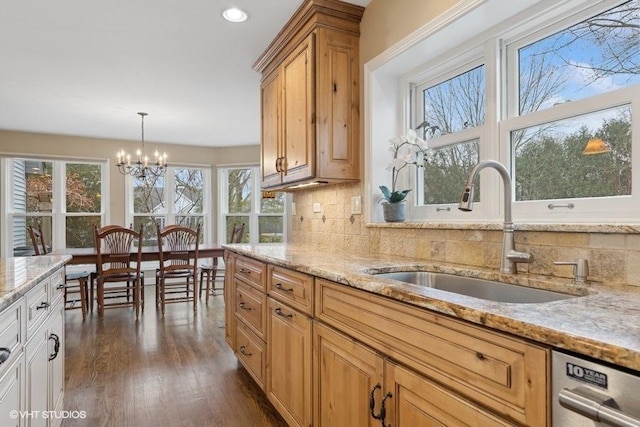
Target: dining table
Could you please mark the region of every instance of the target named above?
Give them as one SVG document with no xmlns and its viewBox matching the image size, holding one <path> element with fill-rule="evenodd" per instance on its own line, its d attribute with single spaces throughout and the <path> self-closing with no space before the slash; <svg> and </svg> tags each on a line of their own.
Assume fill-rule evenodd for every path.
<svg viewBox="0 0 640 427">
<path fill-rule="evenodd" d="M 94 248 L 71 248 L 63 250 L 55 250 L 50 253 L 52 255 L 70 255 L 71 259 L 66 265 L 96 265 L 97 261 L 97 254 Z M 216 245 L 200 245 L 198 248 L 198 259 L 204 259 L 211 258 L 213 267 L 218 265 L 218 258 L 222 258 L 224 254 L 224 248 Z M 159 261 L 160 257 L 160 249 L 156 246 L 143 246 L 141 252 L 142 262 Z M 93 275 L 89 283 L 89 306 L 91 311 L 93 311 L 94 293 L 95 293 Z M 130 260 L 135 261 L 138 253 L 137 248 L 132 248 L 131 256 Z M 189 249 L 189 255 L 193 256 L 196 249 Z"/>
<path fill-rule="evenodd" d="M 55 250 L 50 254 L 55 255 L 71 255 L 71 259 L 67 265 L 91 264 L 95 265 L 97 261 L 97 254 L 94 248 L 74 248 L 57 251 Z M 222 258 L 224 253 L 224 248 L 216 245 L 200 245 L 198 249 L 198 259 L 212 258 L 213 259 Z M 159 261 L 160 251 L 158 246 L 143 246 L 142 251 L 142 261 Z M 137 256 L 137 249 L 132 249 L 131 256 L 131 260 L 135 260 Z M 193 256 L 195 249 L 189 250 L 190 256 Z"/>
</svg>

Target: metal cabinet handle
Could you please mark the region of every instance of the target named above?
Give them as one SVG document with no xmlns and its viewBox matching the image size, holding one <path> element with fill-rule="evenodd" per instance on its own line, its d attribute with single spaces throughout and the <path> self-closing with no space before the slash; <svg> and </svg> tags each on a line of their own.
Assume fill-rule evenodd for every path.
<svg viewBox="0 0 640 427">
<path fill-rule="evenodd" d="M 634 417 L 626 414 L 610 406 L 606 405 L 586 389 L 581 386 L 571 390 L 566 388 L 560 391 L 558 398 L 561 405 L 570 410 L 578 413 L 592 420 L 601 422 L 614 427 L 640 427 L 640 419 Z"/>
<path fill-rule="evenodd" d="M 41 302 L 40 305 L 36 306 L 36 310 L 45 309 L 46 309 L 51 305 L 47 302 Z"/>
<path fill-rule="evenodd" d="M 251 274 L 251 271 L 247 269 L 243 268 L 239 268 L 239 272 L 245 274 Z"/>
<path fill-rule="evenodd" d="M 283 317 L 288 318 L 292 318 L 293 316 L 294 315 L 289 313 L 289 314 L 282 312 L 281 308 L 276 308 L 275 311 L 276 314 Z"/>
<path fill-rule="evenodd" d="M 0 365 L 4 363 L 10 357 L 11 351 L 9 348 L 4 347 L 0 347 Z"/>
<path fill-rule="evenodd" d="M 240 353 L 241 353 L 246 356 L 252 356 L 252 353 L 250 353 L 246 352 L 246 348 L 243 344 L 239 349 Z"/>
<path fill-rule="evenodd" d="M 277 289 L 283 291 L 288 292 L 292 292 L 295 290 L 292 288 L 287 288 L 283 287 L 281 283 L 276 283 L 275 286 Z"/>
<path fill-rule="evenodd" d="M 51 361 L 55 359 L 58 356 L 60 348 L 60 339 L 58 335 L 54 333 L 50 333 L 49 340 L 53 340 L 54 342 L 54 353 L 50 354 L 48 360 Z"/>
<path fill-rule="evenodd" d="M 373 387 L 370 393 L 369 400 L 369 405 L 371 416 L 375 419 L 380 421 L 382 427 L 391 427 L 385 424 L 386 412 L 385 402 L 387 398 L 391 398 L 393 393 L 387 392 L 384 396 L 381 403 L 379 413 L 376 415 L 374 411 L 375 409 L 375 398 L 374 394 L 376 390 L 382 388 L 380 382 Z"/>
<path fill-rule="evenodd" d="M 63 283 L 59 284 L 56 288 L 57 290 L 61 290 L 65 289 L 65 285 L 66 284 Z"/>
<path fill-rule="evenodd" d="M 245 306 L 245 302 L 240 302 L 239 305 L 239 307 L 245 310 L 250 311 L 253 309 L 251 307 L 247 307 Z"/>
</svg>

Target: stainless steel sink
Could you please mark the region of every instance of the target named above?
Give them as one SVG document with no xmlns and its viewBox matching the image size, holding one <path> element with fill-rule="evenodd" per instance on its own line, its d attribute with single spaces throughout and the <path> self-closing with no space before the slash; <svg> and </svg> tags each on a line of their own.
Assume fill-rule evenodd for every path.
<svg viewBox="0 0 640 427">
<path fill-rule="evenodd" d="M 395 272 L 374 274 L 375 276 L 414 284 L 491 301 L 514 303 L 542 303 L 578 297 L 576 295 L 566 294 L 542 289 L 532 288 L 475 278 L 459 276 L 449 274 L 428 272 L 415 272 Z"/>
</svg>

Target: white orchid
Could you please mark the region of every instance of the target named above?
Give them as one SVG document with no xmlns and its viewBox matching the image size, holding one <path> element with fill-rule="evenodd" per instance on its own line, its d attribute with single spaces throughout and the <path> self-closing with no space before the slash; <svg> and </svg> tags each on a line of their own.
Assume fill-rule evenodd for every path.
<svg viewBox="0 0 640 427">
<path fill-rule="evenodd" d="M 416 130 L 410 129 L 406 133 L 398 137 L 390 139 L 389 151 L 393 157 L 386 169 L 392 171 L 392 186 L 390 191 L 386 186 L 380 186 L 384 199 L 390 203 L 399 203 L 405 199 L 410 190 L 396 191 L 396 185 L 399 171 L 410 164 L 418 166 L 419 153 L 428 156 L 432 155 L 431 150 L 427 148 L 426 142 L 417 136 Z"/>
</svg>

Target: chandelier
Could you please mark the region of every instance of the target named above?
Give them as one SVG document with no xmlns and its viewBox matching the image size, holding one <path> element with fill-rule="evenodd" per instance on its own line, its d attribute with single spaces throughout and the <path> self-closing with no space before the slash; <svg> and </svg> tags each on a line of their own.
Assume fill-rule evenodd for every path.
<svg viewBox="0 0 640 427">
<path fill-rule="evenodd" d="M 141 145 L 141 149 L 137 150 L 136 155 L 136 160 L 132 162 L 131 156 L 122 150 L 117 153 L 117 166 L 120 172 L 124 175 L 130 175 L 136 178 L 143 180 L 147 178 L 156 178 L 164 175 L 167 165 L 167 156 L 165 152 L 161 155 L 156 151 L 154 155 L 156 160 L 150 164 L 148 157 L 144 153 L 144 117 L 148 115 L 145 111 L 136 113 L 141 116 L 141 128 L 142 132 Z"/>
</svg>

